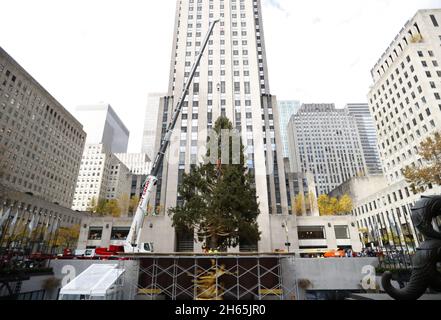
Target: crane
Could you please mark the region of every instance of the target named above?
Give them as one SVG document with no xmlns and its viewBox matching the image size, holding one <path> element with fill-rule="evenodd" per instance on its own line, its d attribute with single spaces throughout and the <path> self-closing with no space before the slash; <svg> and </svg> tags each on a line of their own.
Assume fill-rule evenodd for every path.
<svg viewBox="0 0 441 320">
<path fill-rule="evenodd" d="M 160 148 L 153 163 L 150 175 L 147 178 L 145 182 L 142 195 L 131 225 L 130 230 L 124 244 L 124 253 L 144 253 L 153 251 L 152 243 L 141 243 L 142 228 L 144 223 L 144 219 L 147 213 L 147 206 L 151 197 L 152 192 L 158 181 L 158 175 L 164 160 L 165 154 L 170 143 L 172 134 L 181 112 L 190 87 L 207 45 L 213 30 L 216 24 L 220 20 L 214 20 L 211 24 L 208 32 L 202 44 L 202 46 L 194 63 L 187 81 L 184 86 L 183 91 L 178 101 Z"/>
</svg>

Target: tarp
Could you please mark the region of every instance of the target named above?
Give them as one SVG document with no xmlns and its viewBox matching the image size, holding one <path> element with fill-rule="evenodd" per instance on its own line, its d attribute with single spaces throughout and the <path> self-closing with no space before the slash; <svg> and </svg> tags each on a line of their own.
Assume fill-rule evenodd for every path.
<svg viewBox="0 0 441 320">
<path fill-rule="evenodd" d="M 125 271 L 124 269 L 118 269 L 118 264 L 93 264 L 78 276 L 61 289 L 60 295 L 86 295 L 98 297 L 105 297 L 108 291 L 117 281 Z"/>
</svg>

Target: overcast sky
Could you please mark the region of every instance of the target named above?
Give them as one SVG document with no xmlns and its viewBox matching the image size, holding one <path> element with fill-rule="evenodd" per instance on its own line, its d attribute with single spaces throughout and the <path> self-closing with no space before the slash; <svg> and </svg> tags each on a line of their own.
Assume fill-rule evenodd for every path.
<svg viewBox="0 0 441 320">
<path fill-rule="evenodd" d="M 76 105 L 109 102 L 114 108 L 131 132 L 129 152 L 140 152 L 144 116 L 148 92 L 163 92 L 167 91 L 174 22 L 175 0 L 36 0 L 0 0 L 1 16 L 0 45 L 13 57 L 58 100 L 72 113 Z M 366 102 L 367 93 L 371 84 L 370 70 L 403 26 L 421 8 L 441 8 L 441 0 L 263 0 L 264 27 L 271 92 L 279 98 L 321 103 L 334 102 L 338 108 L 349 102 Z"/>
</svg>

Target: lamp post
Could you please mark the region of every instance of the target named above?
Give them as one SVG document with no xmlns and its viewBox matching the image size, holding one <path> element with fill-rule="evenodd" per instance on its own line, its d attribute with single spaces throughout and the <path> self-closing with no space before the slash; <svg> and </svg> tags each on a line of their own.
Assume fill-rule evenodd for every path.
<svg viewBox="0 0 441 320">
<path fill-rule="evenodd" d="M 47 251 L 50 247 L 50 242 L 52 233 L 50 229 L 54 226 L 52 224 L 51 226 L 52 214 L 53 213 L 49 213 L 48 221 L 47 221 L 45 233 L 44 240 L 47 240 L 45 241 L 44 242 L 43 253 L 47 254 L 48 253 Z M 47 232 L 47 236 L 46 238 L 46 234 Z"/>
<path fill-rule="evenodd" d="M 53 245 L 51 247 L 51 254 L 53 254 L 54 249 L 54 245 L 56 249 L 58 247 L 56 241 L 57 243 L 59 232 L 59 226 L 61 219 L 61 217 L 59 217 L 55 216 L 55 220 L 56 226 L 55 235 Z"/>
<path fill-rule="evenodd" d="M 291 244 L 289 241 L 289 235 L 288 222 L 286 219 L 282 224 L 282 228 L 286 229 L 285 230 L 286 236 L 286 241 L 285 246 L 287 247 L 287 251 L 288 253 L 290 252 L 290 248 Z"/>
<path fill-rule="evenodd" d="M 22 234 L 17 240 L 14 246 L 20 250 L 24 249 L 24 246 L 26 234 L 26 230 L 31 213 L 32 214 L 30 210 L 29 209 L 24 207 L 22 220 L 24 222 L 22 226 L 23 226 Z M 21 226 L 21 221 L 20 224 Z M 20 232 L 20 227 L 19 230 Z"/>
<path fill-rule="evenodd" d="M 19 205 L 16 211 L 15 215 L 12 219 L 11 225 L 9 228 L 13 227 L 12 228 L 12 230 L 9 230 L 9 236 L 6 242 L 6 249 L 9 253 L 11 250 L 11 244 L 15 243 L 14 244 L 14 248 L 16 244 L 15 237 L 16 236 L 15 234 L 17 229 L 17 225 L 19 225 L 19 211 L 22 207 L 23 206 Z"/>
<path fill-rule="evenodd" d="M 217 83 L 217 87 L 216 85 L 218 96 L 218 109 L 220 115 L 221 113 L 221 100 L 220 102 L 221 98 L 221 87 L 220 83 Z"/>
<path fill-rule="evenodd" d="M 11 203 L 9 207 L 5 213 L 3 214 L 7 214 L 7 215 L 4 226 L 1 229 L 2 231 L 0 239 L 0 251 L 1 249 L 2 251 L 3 243 L 7 235 L 10 223 L 12 208 L 16 205 L 13 203 Z M 6 201 L 4 204 L 6 205 Z"/>
<path fill-rule="evenodd" d="M 29 240 L 26 246 L 26 251 L 28 252 L 29 250 L 29 254 L 32 254 L 38 234 L 37 235 L 38 232 L 33 233 L 34 230 L 37 229 L 36 231 L 38 231 L 38 226 L 40 222 L 40 217 L 41 217 L 40 213 L 38 213 L 38 217 L 34 221 L 30 227 L 29 234 Z M 32 220 L 33 219 L 35 219 L 35 217 L 37 214 L 37 210 L 35 207 L 33 211 L 32 210 L 33 216 Z"/>
</svg>

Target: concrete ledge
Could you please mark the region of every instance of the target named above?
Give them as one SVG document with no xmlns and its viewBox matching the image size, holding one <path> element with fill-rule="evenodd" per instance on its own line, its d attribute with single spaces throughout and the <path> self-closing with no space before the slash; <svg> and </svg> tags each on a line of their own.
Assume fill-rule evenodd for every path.
<svg viewBox="0 0 441 320">
<path fill-rule="evenodd" d="M 351 294 L 350 299 L 353 300 L 370 300 L 383 301 L 387 301 L 394 300 L 393 298 L 386 294 Z M 436 301 L 441 300 L 441 294 L 428 294 L 423 296 L 418 300 L 425 301 Z"/>
<path fill-rule="evenodd" d="M 366 270 L 367 269 L 373 270 L 378 266 L 379 262 L 377 258 L 332 258 L 328 259 L 295 259 L 295 266 L 294 266 L 297 279 L 308 279 L 311 283 L 311 287 L 307 290 L 358 290 L 362 289 L 361 284 L 364 278 L 370 275 Z"/>
</svg>

